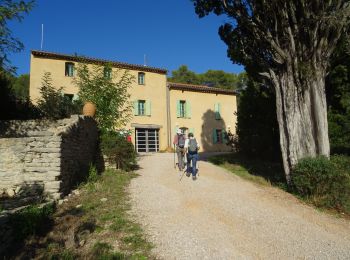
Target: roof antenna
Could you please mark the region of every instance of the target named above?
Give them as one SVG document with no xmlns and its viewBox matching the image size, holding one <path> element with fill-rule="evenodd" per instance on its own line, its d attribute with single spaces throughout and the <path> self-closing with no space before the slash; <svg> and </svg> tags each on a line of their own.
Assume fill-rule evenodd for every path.
<svg viewBox="0 0 350 260">
<path fill-rule="evenodd" d="M 43 39 L 44 35 L 43 36 L 44 32 L 44 26 L 42 23 L 41 34 L 41 51 L 43 48 L 43 41 L 44 37 Z"/>
<path fill-rule="evenodd" d="M 147 66 L 146 54 L 144 54 L 144 66 Z"/>
</svg>

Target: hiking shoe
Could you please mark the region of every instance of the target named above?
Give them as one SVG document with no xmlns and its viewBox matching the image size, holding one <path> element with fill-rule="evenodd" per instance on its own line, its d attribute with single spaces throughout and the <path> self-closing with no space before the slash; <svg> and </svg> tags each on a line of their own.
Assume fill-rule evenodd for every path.
<svg viewBox="0 0 350 260">
<path fill-rule="evenodd" d="M 186 172 L 186 176 L 189 177 L 190 177 L 191 173 L 190 175 L 190 172 Z"/>
<path fill-rule="evenodd" d="M 197 178 L 194 174 L 192 177 L 192 180 L 196 180 Z"/>
</svg>

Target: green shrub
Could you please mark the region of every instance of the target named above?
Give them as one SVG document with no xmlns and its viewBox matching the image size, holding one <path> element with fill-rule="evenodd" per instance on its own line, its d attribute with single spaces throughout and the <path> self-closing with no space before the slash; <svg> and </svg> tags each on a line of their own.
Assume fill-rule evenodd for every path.
<svg viewBox="0 0 350 260">
<path fill-rule="evenodd" d="M 96 168 L 93 164 L 90 164 L 88 176 L 88 180 L 86 181 L 91 182 L 96 182 L 98 178 L 98 172 Z"/>
<path fill-rule="evenodd" d="M 52 84 L 51 74 L 46 71 L 42 79 L 42 85 L 40 88 L 41 97 L 38 102 L 38 107 L 44 117 L 52 119 L 57 119 L 66 118 L 73 114 L 80 114 L 82 107 L 82 102 L 79 100 L 72 100 L 68 97 L 63 95 L 62 90 L 63 92 L 63 87 L 56 89 Z"/>
<path fill-rule="evenodd" d="M 332 156 L 330 161 L 325 156 L 320 156 L 315 158 L 307 158 L 300 160 L 298 164 L 294 168 L 292 174 L 292 178 L 294 186 L 296 192 L 303 197 L 313 201 L 316 206 L 334 208 L 338 210 L 350 212 L 350 183 L 349 158 L 344 156 Z"/>
<path fill-rule="evenodd" d="M 136 153 L 134 147 L 132 143 L 127 141 L 125 135 L 120 133 L 114 132 L 106 132 L 101 135 L 101 146 L 103 154 L 107 157 L 108 162 L 115 165 L 117 169 L 122 169 L 126 171 L 133 170 L 136 164 Z"/>
</svg>

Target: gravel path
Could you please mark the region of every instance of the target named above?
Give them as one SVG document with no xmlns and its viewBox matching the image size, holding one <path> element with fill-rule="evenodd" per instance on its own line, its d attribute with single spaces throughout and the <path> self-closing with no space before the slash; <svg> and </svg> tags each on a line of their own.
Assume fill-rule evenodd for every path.
<svg viewBox="0 0 350 260">
<path fill-rule="evenodd" d="M 291 195 L 272 187 L 261 187 L 243 180 L 221 168 L 200 160 L 199 165 L 200 175 L 196 182 L 185 176 L 179 182 L 179 173 L 173 167 L 173 155 L 165 152 L 151 155 L 143 156 L 140 160 L 140 176 L 132 181 L 130 189 L 133 206 L 132 212 L 143 226 L 155 246 L 154 253 L 161 259 L 350 259 L 350 222 L 327 215 L 301 203 Z"/>
</svg>

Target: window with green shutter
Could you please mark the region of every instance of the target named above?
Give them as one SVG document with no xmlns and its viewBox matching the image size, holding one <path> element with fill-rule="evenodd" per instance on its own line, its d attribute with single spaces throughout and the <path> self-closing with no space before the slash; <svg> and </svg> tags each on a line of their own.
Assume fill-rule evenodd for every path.
<svg viewBox="0 0 350 260">
<path fill-rule="evenodd" d="M 186 101 L 182 100 L 180 102 L 180 117 L 184 118 L 186 115 Z"/>
<path fill-rule="evenodd" d="M 138 75 L 138 84 L 140 85 L 144 85 L 145 83 L 145 73 L 141 72 L 139 72 Z"/>
<path fill-rule="evenodd" d="M 219 129 L 213 129 L 213 143 L 215 144 L 219 143 L 223 143 L 223 130 Z"/>
<path fill-rule="evenodd" d="M 151 101 L 145 100 L 137 100 L 135 101 L 134 102 L 134 115 L 141 116 L 151 116 Z"/>
<path fill-rule="evenodd" d="M 180 118 L 185 118 L 186 116 L 186 101 L 184 100 L 177 100 L 177 117 Z"/>
<path fill-rule="evenodd" d="M 65 76 L 72 77 L 74 76 L 74 63 L 70 62 L 66 62 L 65 65 Z"/>
<path fill-rule="evenodd" d="M 215 103 L 214 106 L 215 118 L 216 120 L 220 120 L 221 118 L 221 104 L 219 103 Z"/>
<path fill-rule="evenodd" d="M 142 116 L 145 115 L 145 102 L 146 104 L 145 100 L 138 100 L 138 115 Z"/>
</svg>

